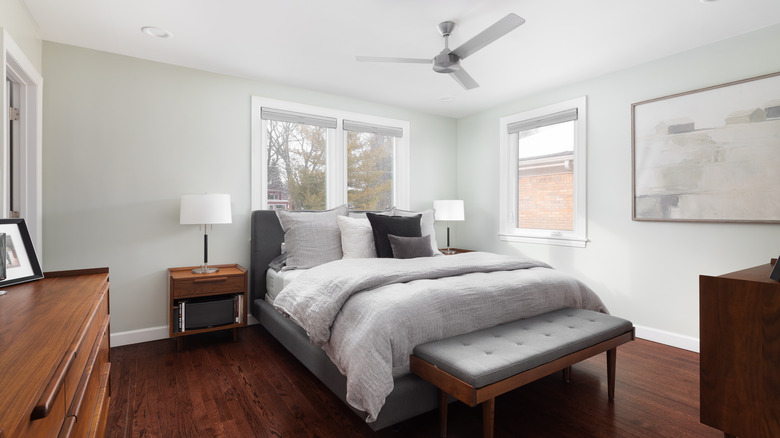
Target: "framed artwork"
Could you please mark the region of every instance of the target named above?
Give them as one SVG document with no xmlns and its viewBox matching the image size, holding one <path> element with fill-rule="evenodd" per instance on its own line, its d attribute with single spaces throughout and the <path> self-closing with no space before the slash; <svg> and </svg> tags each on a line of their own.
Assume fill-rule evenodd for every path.
<svg viewBox="0 0 780 438">
<path fill-rule="evenodd" d="M 632 184 L 633 188 L 632 219 L 643 221 L 780 223 L 780 72 L 658 98 L 632 104 Z"/>
<path fill-rule="evenodd" d="M 0 282 L 0 287 L 5 287 L 11 285 L 35 280 L 44 278 L 30 238 L 24 219 L 0 219 L 0 236 L 4 236 L 5 251 L 2 251 L 2 243 L 0 243 L 0 255 L 3 255 L 5 260 L 5 277 Z"/>
</svg>

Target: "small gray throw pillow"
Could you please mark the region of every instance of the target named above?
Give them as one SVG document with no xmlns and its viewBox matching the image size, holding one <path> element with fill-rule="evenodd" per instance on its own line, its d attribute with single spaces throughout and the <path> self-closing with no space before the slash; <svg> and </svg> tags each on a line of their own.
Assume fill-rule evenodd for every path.
<svg viewBox="0 0 780 438">
<path fill-rule="evenodd" d="M 431 240 L 429 235 L 418 237 L 406 237 L 391 235 L 387 235 L 392 249 L 393 257 L 399 259 L 405 259 L 421 257 L 430 257 L 434 255 L 431 245 Z"/>
<path fill-rule="evenodd" d="M 347 206 L 344 205 L 330 210 L 313 212 L 291 211 L 280 210 L 276 212 L 285 233 L 285 245 L 287 256 L 286 265 L 283 270 L 311 268 L 328 262 L 342 259 L 341 236 L 337 220 L 338 215 L 343 216 L 347 214 Z"/>
</svg>

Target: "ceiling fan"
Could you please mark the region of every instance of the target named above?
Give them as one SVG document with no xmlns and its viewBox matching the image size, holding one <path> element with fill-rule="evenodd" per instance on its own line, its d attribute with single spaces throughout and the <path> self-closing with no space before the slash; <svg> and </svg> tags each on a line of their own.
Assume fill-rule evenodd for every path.
<svg viewBox="0 0 780 438">
<path fill-rule="evenodd" d="M 433 65 L 433 70 L 440 73 L 447 73 L 464 88 L 469 90 L 480 86 L 462 67 L 460 61 L 471 55 L 523 24 L 525 20 L 515 14 L 510 13 L 452 51 L 448 46 L 448 39 L 455 26 L 454 22 L 446 21 L 439 24 L 438 28 L 445 40 L 445 48 L 437 55 L 433 59 L 356 56 L 357 61 L 366 62 L 423 63 Z"/>
</svg>

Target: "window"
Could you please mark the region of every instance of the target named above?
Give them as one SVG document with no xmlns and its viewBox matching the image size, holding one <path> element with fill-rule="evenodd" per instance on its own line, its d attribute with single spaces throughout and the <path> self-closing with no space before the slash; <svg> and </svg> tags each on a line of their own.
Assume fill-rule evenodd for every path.
<svg viewBox="0 0 780 438">
<path fill-rule="evenodd" d="M 501 140 L 500 235 L 501 240 L 553 244 L 584 247 L 587 241 L 586 228 L 586 97 L 575 99 L 499 119 Z"/>
<path fill-rule="evenodd" d="M 264 145 L 267 155 L 265 171 L 267 187 L 265 188 L 267 209 L 312 210 L 325 210 L 327 205 L 327 156 L 330 131 L 336 128 L 336 119 L 277 110 L 263 107 L 260 113 L 264 124 L 265 140 Z"/>
<path fill-rule="evenodd" d="M 362 123 L 346 120 L 344 124 L 347 147 L 347 186 L 348 204 L 357 210 L 383 210 L 394 206 L 394 152 L 396 148 L 396 140 L 403 137 L 403 131 L 399 128 L 373 126 Z"/>
<path fill-rule="evenodd" d="M 409 208 L 409 122 L 268 99 L 253 96 L 252 101 L 252 209 L 322 210 L 347 203 L 355 210 L 379 210 L 394 206 Z"/>
</svg>

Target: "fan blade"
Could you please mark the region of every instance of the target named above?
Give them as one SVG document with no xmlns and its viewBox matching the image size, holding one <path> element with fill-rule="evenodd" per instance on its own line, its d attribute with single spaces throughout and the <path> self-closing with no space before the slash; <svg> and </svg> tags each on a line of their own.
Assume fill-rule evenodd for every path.
<svg viewBox="0 0 780 438">
<path fill-rule="evenodd" d="M 451 53 L 457 55 L 460 59 L 464 59 L 523 24 L 525 20 L 515 14 L 511 13 L 506 16 L 484 30 L 452 51 Z"/>
<path fill-rule="evenodd" d="M 453 72 L 448 74 L 465 89 L 467 90 L 479 87 L 479 84 L 462 68 Z"/>
<path fill-rule="evenodd" d="M 383 57 L 361 56 L 356 56 L 356 60 L 362 62 L 382 62 L 405 63 L 415 63 L 432 64 L 432 59 L 412 58 L 403 58 Z"/>
</svg>

